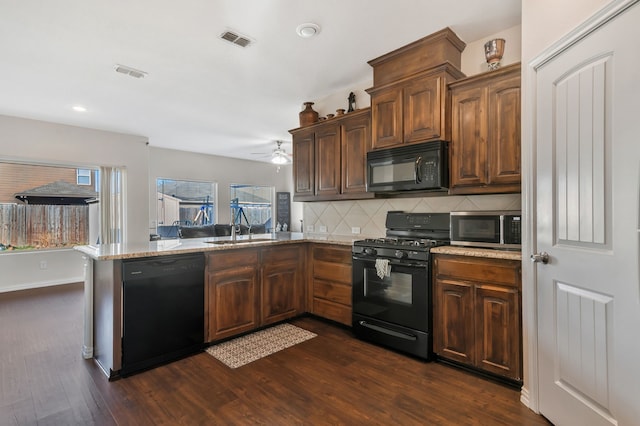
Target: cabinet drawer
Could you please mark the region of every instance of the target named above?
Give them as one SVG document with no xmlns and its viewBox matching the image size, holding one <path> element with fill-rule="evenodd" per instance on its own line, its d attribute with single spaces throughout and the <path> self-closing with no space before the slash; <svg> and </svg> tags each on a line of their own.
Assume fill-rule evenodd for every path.
<svg viewBox="0 0 640 426">
<path fill-rule="evenodd" d="M 248 265 L 258 265 L 259 262 L 258 249 L 241 249 L 239 250 L 229 250 L 221 251 L 218 253 L 210 253 L 208 256 L 208 268 L 213 268 L 217 270 Z"/>
<path fill-rule="evenodd" d="M 521 265 L 520 261 L 498 259 L 480 258 L 461 256 L 436 255 L 434 258 L 436 272 L 438 277 L 449 277 L 457 279 L 481 282 L 488 282 L 520 288 L 520 281 Z"/>
<path fill-rule="evenodd" d="M 313 295 L 316 298 L 320 298 L 345 305 L 351 306 L 352 302 L 351 300 L 352 296 L 352 289 L 351 285 L 338 284 L 322 280 L 318 280 L 314 280 Z"/>
<path fill-rule="evenodd" d="M 298 263 L 300 259 L 300 249 L 298 246 L 288 247 L 278 246 L 280 247 L 264 249 L 262 251 L 262 259 L 263 263 L 271 263 L 291 261 Z"/>
<path fill-rule="evenodd" d="M 351 265 L 339 264 L 320 261 L 315 260 L 313 268 L 313 274 L 314 278 L 318 278 L 323 280 L 351 285 L 352 277 L 352 270 Z"/>
<path fill-rule="evenodd" d="M 313 257 L 314 261 L 322 261 L 334 263 L 341 263 L 350 265 L 352 261 L 351 258 L 351 247 L 336 247 L 326 246 L 315 244 L 313 250 Z"/>
<path fill-rule="evenodd" d="M 352 312 L 351 307 L 339 304 L 318 298 L 313 298 L 313 313 L 321 317 L 329 319 L 350 326 L 352 325 Z"/>
</svg>

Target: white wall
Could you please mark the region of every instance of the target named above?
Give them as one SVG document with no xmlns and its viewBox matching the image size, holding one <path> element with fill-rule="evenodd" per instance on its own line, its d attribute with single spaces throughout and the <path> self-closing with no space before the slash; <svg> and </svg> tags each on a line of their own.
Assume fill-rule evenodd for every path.
<svg viewBox="0 0 640 426">
<path fill-rule="evenodd" d="M 147 137 L 135 136 L 0 115 L 0 160 L 20 161 L 69 166 L 118 166 L 127 168 L 127 237 L 129 241 L 148 240 L 147 219 L 149 215 L 148 194 L 148 156 Z M 81 280 L 83 276 L 82 258 L 74 250 L 53 250 L 28 253 L 0 253 L 0 292 Z M 47 265 L 47 269 L 39 269 L 43 260 Z"/>
<path fill-rule="evenodd" d="M 505 39 L 505 49 L 503 57 L 500 62 L 502 67 L 514 63 L 519 62 L 521 57 L 521 26 L 519 25 L 486 36 L 476 41 L 467 42 L 467 46 L 462 53 L 461 69 L 468 76 L 474 75 L 488 71 L 484 50 L 484 44 L 488 41 L 497 38 Z"/>
<path fill-rule="evenodd" d="M 174 179 L 217 182 L 218 186 L 218 209 L 217 213 L 218 223 L 229 223 L 231 219 L 230 214 L 230 184 L 245 184 L 274 186 L 277 192 L 292 192 L 292 165 L 281 166 L 279 172 L 276 166 L 270 163 L 244 160 L 166 149 L 150 147 L 149 154 L 149 192 L 151 196 L 149 200 L 149 220 L 148 227 L 152 233 L 156 230 L 151 224 L 156 220 L 155 206 L 157 202 L 153 197 L 156 193 L 155 183 L 157 178 L 169 178 Z M 297 224 L 302 217 L 302 203 L 292 203 L 291 209 L 292 223 Z M 300 230 L 294 227 L 295 232 Z"/>
</svg>

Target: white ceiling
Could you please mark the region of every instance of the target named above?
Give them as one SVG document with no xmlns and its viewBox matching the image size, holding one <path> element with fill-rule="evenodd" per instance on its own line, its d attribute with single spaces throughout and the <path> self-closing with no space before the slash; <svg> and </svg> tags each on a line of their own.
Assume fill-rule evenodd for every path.
<svg viewBox="0 0 640 426">
<path fill-rule="evenodd" d="M 298 114 L 304 101 L 319 99 L 371 78 L 372 70 L 367 61 L 448 26 L 466 43 L 520 24 L 521 0 L 108 0 L 0 0 L 0 114 L 29 118 L 145 136 L 153 146 L 241 158 L 265 160 L 251 153 L 272 151 L 276 140 L 285 140 L 284 149 L 291 151 L 289 129 L 298 127 Z M 252 38 L 256 43 L 244 49 L 220 39 L 220 34 L 229 29 Z M 318 36 L 308 39 L 300 38 L 294 31 L 303 22 L 315 22 L 322 28 Z M 115 64 L 122 64 L 149 73 L 145 78 L 137 79 L 114 72 Z M 80 104 L 88 109 L 83 113 L 74 112 L 71 107 Z"/>
</svg>

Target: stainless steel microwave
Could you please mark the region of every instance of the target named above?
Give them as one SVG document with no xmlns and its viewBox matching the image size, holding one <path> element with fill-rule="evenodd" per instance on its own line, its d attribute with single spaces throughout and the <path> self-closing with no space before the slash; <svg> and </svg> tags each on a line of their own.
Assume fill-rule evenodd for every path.
<svg viewBox="0 0 640 426">
<path fill-rule="evenodd" d="M 451 244 L 457 245 L 512 249 L 519 249 L 521 246 L 521 211 L 476 211 L 474 212 L 450 212 L 450 234 Z"/>
<path fill-rule="evenodd" d="M 433 141 L 423 143 L 367 152 L 367 192 L 430 191 L 447 190 L 449 177 L 448 166 L 448 143 L 444 141 Z"/>
</svg>

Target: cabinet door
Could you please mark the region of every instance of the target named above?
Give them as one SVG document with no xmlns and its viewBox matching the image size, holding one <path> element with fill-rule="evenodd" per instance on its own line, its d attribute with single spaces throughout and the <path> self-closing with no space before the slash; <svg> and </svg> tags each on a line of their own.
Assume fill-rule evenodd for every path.
<svg viewBox="0 0 640 426">
<path fill-rule="evenodd" d="M 441 137 L 442 133 L 442 118 L 445 114 L 443 100 L 441 76 L 429 76 L 417 79 L 404 88 L 404 107 L 403 111 L 404 117 L 404 143 L 420 142 L 432 139 L 437 139 Z"/>
<path fill-rule="evenodd" d="M 516 187 L 510 188 L 515 191 L 519 190 L 521 179 L 521 136 L 520 75 L 518 74 L 494 83 L 490 86 L 489 93 L 488 127 L 489 131 L 489 165 L 488 176 L 489 184 L 496 184 L 500 185 L 511 184 Z"/>
<path fill-rule="evenodd" d="M 294 190 L 294 200 L 299 199 L 312 198 L 315 194 L 315 168 L 314 157 L 315 135 L 313 131 L 304 131 L 293 135 L 293 168 Z"/>
<path fill-rule="evenodd" d="M 465 364 L 475 365 L 475 351 L 474 318 L 473 289 L 471 284 L 449 280 L 436 279 L 434 286 L 434 352 L 442 357 Z"/>
<path fill-rule="evenodd" d="M 366 177 L 367 173 L 366 164 L 366 154 L 371 148 L 371 121 L 370 114 L 363 114 L 352 117 L 348 117 L 344 119 L 341 129 L 342 157 L 342 181 L 341 193 L 366 193 Z"/>
<path fill-rule="evenodd" d="M 261 325 L 269 324 L 295 316 L 302 310 L 304 281 L 302 274 L 305 256 L 304 249 L 297 247 L 280 247 L 276 249 L 265 249 L 262 253 L 261 294 Z"/>
<path fill-rule="evenodd" d="M 340 125 L 324 125 L 318 128 L 315 135 L 316 151 L 316 160 L 315 164 L 316 172 L 316 195 L 335 195 L 340 193 L 341 182 L 340 178 L 341 170 L 340 164 L 341 160 L 340 149 L 341 149 L 340 130 Z"/>
<path fill-rule="evenodd" d="M 207 341 L 212 341 L 255 329 L 259 325 L 258 294 L 259 289 L 258 284 L 259 275 L 258 270 L 255 266 L 244 266 L 208 273 L 208 297 L 208 316 L 209 320 Z"/>
<path fill-rule="evenodd" d="M 476 351 L 477 366 L 484 370 L 513 379 L 521 380 L 521 343 L 519 294 L 517 289 L 490 285 L 477 285 L 475 289 L 476 335 Z"/>
<path fill-rule="evenodd" d="M 457 89 L 452 92 L 452 132 L 451 153 L 451 189 L 463 186 L 479 186 L 488 184 L 487 175 L 487 90 L 483 87 L 470 87 Z"/>
<path fill-rule="evenodd" d="M 386 148 L 397 145 L 401 145 L 403 141 L 402 119 L 403 115 L 402 108 L 402 89 L 399 87 L 391 87 L 371 95 L 372 133 L 372 149 Z"/>
</svg>

